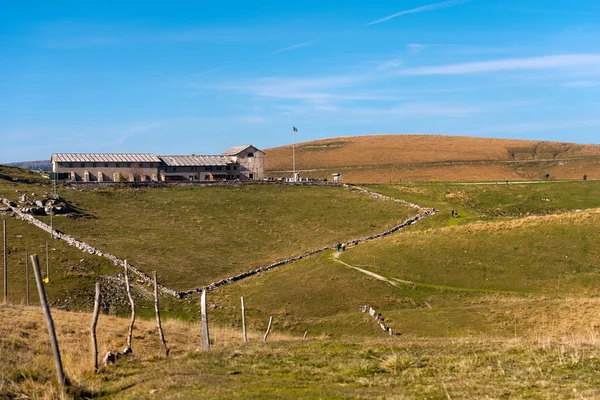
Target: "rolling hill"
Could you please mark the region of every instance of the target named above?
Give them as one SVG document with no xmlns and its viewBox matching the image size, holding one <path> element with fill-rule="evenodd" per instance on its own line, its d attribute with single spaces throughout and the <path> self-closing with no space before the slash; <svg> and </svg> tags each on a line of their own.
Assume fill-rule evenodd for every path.
<svg viewBox="0 0 600 400">
<path fill-rule="evenodd" d="M 497 139 L 457 136 L 425 135 L 376 135 L 332 138 L 296 144 L 296 167 L 304 177 L 331 178 L 332 173 L 341 173 L 345 182 L 360 183 L 383 183 L 407 181 L 471 181 L 539 179 L 549 174 L 551 179 L 581 179 L 585 173 L 591 178 L 600 177 L 600 146 L 570 143 L 508 139 Z M 266 149 L 266 174 L 272 177 L 291 176 L 292 162 L 292 146 L 288 146 Z"/>
</svg>

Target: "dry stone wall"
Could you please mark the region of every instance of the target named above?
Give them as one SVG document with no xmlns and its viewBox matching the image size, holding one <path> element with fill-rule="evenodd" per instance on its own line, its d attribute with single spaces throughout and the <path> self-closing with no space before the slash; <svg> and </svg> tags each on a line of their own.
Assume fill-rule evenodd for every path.
<svg viewBox="0 0 600 400">
<path fill-rule="evenodd" d="M 391 327 L 385 324 L 385 320 L 381 314 L 371 307 L 367 305 L 363 305 L 360 310 L 364 313 L 369 313 L 370 316 L 373 317 L 383 331 L 389 334 L 390 336 L 395 335 L 400 335 L 400 333 L 398 332 L 394 332 Z"/>
<path fill-rule="evenodd" d="M 88 244 L 78 240 L 69 235 L 63 233 L 55 229 L 31 215 L 24 212 L 16 206 L 16 204 L 7 199 L 4 198 L 0 200 L 6 207 L 10 208 L 15 218 L 26 221 L 51 234 L 55 238 L 65 241 L 70 245 L 90 254 L 94 254 L 103 257 L 107 258 L 112 261 L 114 265 L 124 267 L 125 261 L 118 258 L 111 254 L 103 252 Z M 129 263 L 127 263 L 129 270 L 135 274 L 142 280 L 147 283 L 153 282 L 152 278 L 142 272 Z M 159 290 L 164 293 L 177 297 L 179 297 L 178 292 L 159 284 Z"/>
<path fill-rule="evenodd" d="M 184 291 L 177 291 L 159 284 L 158 287 L 161 292 L 178 298 L 182 298 L 195 293 L 200 293 L 204 290 L 210 291 L 224 285 L 229 284 L 265 271 L 287 264 L 304 259 L 321 252 L 335 249 L 336 243 L 306 252 L 300 255 L 292 257 L 249 271 L 212 283 L 206 286 Z M 64 240 L 70 245 L 90 254 L 93 254 L 110 259 L 117 266 L 124 267 L 125 261 L 111 254 L 103 252 L 90 245 L 52 228 L 47 224 L 24 212 L 13 202 L 5 198 L 0 201 L 10 210 L 17 219 L 26 221 L 51 234 L 58 239 Z M 404 204 L 420 210 L 420 213 L 383 232 L 365 237 L 352 240 L 345 243 L 355 245 L 359 243 L 381 238 L 413 224 L 423 218 L 436 213 L 436 209 L 425 209 L 415 204 L 376 193 L 357 186 L 344 184 L 350 190 L 357 190 L 367 195 L 384 200 L 389 200 Z M 146 283 L 154 282 L 149 276 L 128 263 L 128 269 Z"/>
<path fill-rule="evenodd" d="M 287 264 L 307 258 L 315 254 L 328 250 L 332 250 L 336 248 L 336 244 L 309 251 L 309 252 L 293 257 L 259 268 L 236 275 L 210 284 L 206 286 L 181 292 L 178 292 L 180 298 L 196 293 L 200 293 L 204 290 L 210 291 L 224 285 L 229 284 L 265 271 Z M 355 245 L 359 243 L 377 239 L 388 235 L 413 224 L 421 219 L 438 212 L 434 209 L 424 209 L 418 205 L 402 200 L 379 194 L 357 186 L 344 184 L 349 190 L 357 190 L 372 197 L 384 200 L 389 200 L 404 204 L 417 209 L 422 210 L 422 212 L 383 232 L 358 239 L 352 240 L 345 243 Z"/>
</svg>

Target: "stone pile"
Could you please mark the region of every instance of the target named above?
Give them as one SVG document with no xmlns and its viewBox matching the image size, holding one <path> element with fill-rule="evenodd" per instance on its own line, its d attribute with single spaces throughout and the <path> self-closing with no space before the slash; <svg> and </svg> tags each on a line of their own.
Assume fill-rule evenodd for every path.
<svg viewBox="0 0 600 400">
<path fill-rule="evenodd" d="M 38 215 L 55 215 L 68 213 L 73 211 L 66 202 L 59 198 L 54 199 L 49 195 L 45 195 L 40 199 L 35 200 L 29 198 L 25 193 L 21 195 L 18 201 L 21 204 L 20 211 L 27 214 Z M 35 192 L 30 195 L 35 198 Z"/>
</svg>

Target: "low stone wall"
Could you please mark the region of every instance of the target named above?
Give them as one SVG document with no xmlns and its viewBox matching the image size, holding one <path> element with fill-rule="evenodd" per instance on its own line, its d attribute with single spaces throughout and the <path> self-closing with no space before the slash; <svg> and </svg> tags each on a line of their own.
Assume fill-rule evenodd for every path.
<svg viewBox="0 0 600 400">
<path fill-rule="evenodd" d="M 84 182 L 80 181 L 70 182 L 66 182 L 64 186 L 80 190 L 93 190 L 110 187 L 130 187 L 134 188 L 141 187 L 151 188 L 160 187 L 185 186 L 192 186 L 207 187 L 211 186 L 230 187 L 237 187 L 243 185 L 277 185 L 300 186 L 344 186 L 340 183 L 316 181 L 312 182 L 292 182 L 270 181 L 243 181 L 237 180 L 223 181 L 185 181 L 160 182 L 156 181 L 136 182 Z"/>
<path fill-rule="evenodd" d="M 390 336 L 395 335 L 400 335 L 400 333 L 396 332 L 393 331 L 391 327 L 387 326 L 384 322 L 385 320 L 381 314 L 381 313 L 376 312 L 373 308 L 367 305 L 363 305 L 362 307 L 361 305 L 361 310 L 364 314 L 368 312 L 371 317 L 373 317 L 383 331 L 388 333 Z"/>
<path fill-rule="evenodd" d="M 361 187 L 350 184 L 344 184 L 344 187 L 346 187 L 350 190 L 357 190 L 362 192 L 372 197 L 384 200 L 390 200 L 399 203 L 404 204 L 417 209 L 422 209 L 422 207 L 413 203 L 400 199 L 395 198 L 377 193 Z"/>
<path fill-rule="evenodd" d="M 300 255 L 289 258 L 215 282 L 203 287 L 182 291 L 177 291 L 158 284 L 159 290 L 163 293 L 171 295 L 177 298 L 182 298 L 195 293 L 200 293 L 204 290 L 210 291 L 220 287 L 277 267 L 307 258 L 323 251 L 335 249 L 336 243 L 306 252 Z M 21 211 L 14 203 L 7 199 L 1 199 L 1 202 L 11 209 L 15 217 L 28 222 L 51 234 L 56 238 L 66 241 L 68 244 L 88 253 L 108 258 L 117 266 L 124 267 L 125 261 L 111 254 L 102 252 L 90 245 L 54 229 L 48 225 L 32 216 Z M 413 224 L 423 218 L 436 213 L 435 209 L 423 209 L 418 205 L 372 192 L 366 189 L 351 185 L 343 184 L 351 190 L 358 190 L 373 197 L 402 203 L 424 211 L 381 233 L 376 234 L 346 242 L 346 244 L 356 244 L 380 238 L 388 235 Z M 135 274 L 146 283 L 153 283 L 152 279 L 129 263 L 127 268 Z M 310 185 L 316 183 L 291 183 L 295 184 L 305 184 Z M 260 185 L 271 182 L 255 182 Z M 97 187 L 97 183 L 91 184 Z M 116 183 L 117 186 L 123 183 Z M 163 186 L 163 183 L 156 183 Z"/>
<path fill-rule="evenodd" d="M 293 257 L 259 268 L 236 275 L 213 283 L 206 286 L 186 291 L 178 292 L 179 297 L 184 297 L 196 293 L 200 293 L 204 290 L 210 291 L 227 284 L 232 283 L 251 276 L 280 266 L 304 259 L 313 255 L 327 250 L 331 250 L 335 249 L 336 245 L 332 245 L 313 250 L 297 256 Z M 418 214 L 387 230 L 381 233 L 345 242 L 347 244 L 355 244 L 372 240 L 386 236 L 401 229 L 411 225 L 421 219 L 435 213 L 437 210 L 431 209 Z"/>
</svg>

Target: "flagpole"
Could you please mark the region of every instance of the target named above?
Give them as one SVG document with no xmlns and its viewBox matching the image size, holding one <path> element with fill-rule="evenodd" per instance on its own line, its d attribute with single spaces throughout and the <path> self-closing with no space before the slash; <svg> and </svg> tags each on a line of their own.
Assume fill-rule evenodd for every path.
<svg viewBox="0 0 600 400">
<path fill-rule="evenodd" d="M 295 139 L 296 131 L 294 126 L 293 135 L 293 179 L 294 183 L 296 180 L 296 176 L 295 157 Z"/>
</svg>

